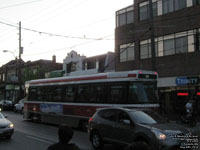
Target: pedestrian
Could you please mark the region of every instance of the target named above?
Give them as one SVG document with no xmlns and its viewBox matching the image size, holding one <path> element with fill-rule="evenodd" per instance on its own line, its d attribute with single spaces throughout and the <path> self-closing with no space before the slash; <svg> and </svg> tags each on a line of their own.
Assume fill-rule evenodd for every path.
<svg viewBox="0 0 200 150">
<path fill-rule="evenodd" d="M 73 133 L 73 129 L 67 125 L 60 125 L 58 129 L 58 134 L 59 142 L 51 145 L 46 149 L 49 150 L 80 150 L 80 148 L 76 145 L 72 143 L 70 143 L 68 142 L 72 139 Z"/>
<path fill-rule="evenodd" d="M 186 116 L 188 117 L 192 116 L 193 110 L 193 100 L 191 98 L 186 104 L 185 106 L 186 110 Z"/>
<path fill-rule="evenodd" d="M 131 144 L 130 143 L 127 147 L 126 146 L 124 150 L 151 150 L 148 145 L 147 143 L 140 141 L 136 142 L 135 142 Z"/>
</svg>

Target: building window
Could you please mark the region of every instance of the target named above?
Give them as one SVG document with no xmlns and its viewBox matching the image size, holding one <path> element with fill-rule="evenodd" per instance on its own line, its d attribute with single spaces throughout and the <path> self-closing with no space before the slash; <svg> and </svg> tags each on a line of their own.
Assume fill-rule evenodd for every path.
<svg viewBox="0 0 200 150">
<path fill-rule="evenodd" d="M 127 12 L 127 24 L 133 23 L 134 21 L 134 11 L 131 11 Z"/>
<path fill-rule="evenodd" d="M 164 56 L 171 55 L 175 54 L 175 43 L 174 39 L 167 39 L 169 40 L 165 40 L 163 44 L 165 45 L 163 45 L 164 47 Z"/>
<path fill-rule="evenodd" d="M 122 26 L 126 24 L 126 14 L 124 13 L 122 14 L 120 14 L 119 17 L 119 26 Z"/>
<path fill-rule="evenodd" d="M 3 74 L 2 77 L 2 81 L 5 81 L 5 74 Z"/>
<path fill-rule="evenodd" d="M 176 10 L 180 10 L 181 9 L 186 8 L 187 4 L 186 6 L 186 0 L 163 0 L 163 4 L 162 2 L 163 6 L 163 14 L 165 14 L 176 11 Z"/>
<path fill-rule="evenodd" d="M 200 51 L 200 32 L 197 30 L 195 34 L 195 49 L 196 51 Z"/>
<path fill-rule="evenodd" d="M 200 51 L 200 32 L 198 35 L 198 51 Z"/>
<path fill-rule="evenodd" d="M 186 8 L 186 0 L 174 0 L 175 7 L 175 11 L 181 9 Z"/>
<path fill-rule="evenodd" d="M 33 75 L 36 75 L 38 71 L 37 67 L 36 69 L 33 69 Z"/>
<path fill-rule="evenodd" d="M 149 18 L 149 3 L 147 0 L 146 2 L 140 3 L 139 6 L 139 19 L 140 21 L 145 20 Z M 152 10 L 153 8 L 153 17 L 157 16 L 158 14 L 157 1 L 156 1 L 152 3 L 152 8 L 153 6 Z"/>
<path fill-rule="evenodd" d="M 132 6 L 130 6 L 126 8 L 118 11 L 116 13 L 117 27 L 122 26 L 128 24 L 134 23 L 134 7 Z"/>
<path fill-rule="evenodd" d="M 140 21 L 145 20 L 148 18 L 148 5 L 147 4 L 143 6 L 141 5 L 140 4 L 139 13 L 140 17 Z"/>
<path fill-rule="evenodd" d="M 174 11 L 174 0 L 163 0 L 163 14 L 166 14 Z"/>
<path fill-rule="evenodd" d="M 193 5 L 197 5 L 200 4 L 200 0 L 193 0 Z"/>
<path fill-rule="evenodd" d="M 141 41 L 140 44 L 140 59 L 152 58 L 150 57 L 152 57 L 151 52 L 151 44 L 150 40 L 144 40 L 146 41 Z"/>
<path fill-rule="evenodd" d="M 134 60 L 134 56 L 135 58 L 134 54 L 135 52 L 134 47 L 134 43 L 128 43 L 130 44 L 126 44 L 120 45 L 120 62 L 124 62 L 132 60 Z"/>
<path fill-rule="evenodd" d="M 184 53 L 188 52 L 188 40 L 187 36 L 183 36 L 185 37 L 180 37 L 175 39 L 175 45 L 176 53 Z"/>
</svg>

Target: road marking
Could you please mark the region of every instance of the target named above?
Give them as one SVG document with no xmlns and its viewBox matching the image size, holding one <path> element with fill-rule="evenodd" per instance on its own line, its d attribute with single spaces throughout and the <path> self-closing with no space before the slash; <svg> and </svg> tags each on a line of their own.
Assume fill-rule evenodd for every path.
<svg viewBox="0 0 200 150">
<path fill-rule="evenodd" d="M 29 136 L 25 136 L 27 137 L 31 139 L 32 139 L 46 143 L 51 144 L 54 142 L 52 141 L 50 141 L 46 139 L 42 139 L 37 137 Z"/>
</svg>

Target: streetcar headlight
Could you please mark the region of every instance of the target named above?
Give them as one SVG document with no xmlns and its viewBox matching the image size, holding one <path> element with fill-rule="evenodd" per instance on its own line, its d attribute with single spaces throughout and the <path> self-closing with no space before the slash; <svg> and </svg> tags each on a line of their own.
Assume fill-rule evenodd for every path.
<svg viewBox="0 0 200 150">
<path fill-rule="evenodd" d="M 163 133 L 157 130 L 152 130 L 152 131 L 155 135 L 157 139 L 161 140 L 165 140 L 166 139 L 166 135 Z"/>
<path fill-rule="evenodd" d="M 12 123 L 7 126 L 10 128 L 14 128 L 14 124 Z"/>
</svg>

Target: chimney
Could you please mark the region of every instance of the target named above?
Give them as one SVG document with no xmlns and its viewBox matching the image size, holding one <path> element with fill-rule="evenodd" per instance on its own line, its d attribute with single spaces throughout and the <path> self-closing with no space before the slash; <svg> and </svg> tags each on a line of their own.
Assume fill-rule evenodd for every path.
<svg viewBox="0 0 200 150">
<path fill-rule="evenodd" d="M 54 55 L 53 54 L 52 59 L 53 63 L 56 63 L 56 56 Z"/>
</svg>

